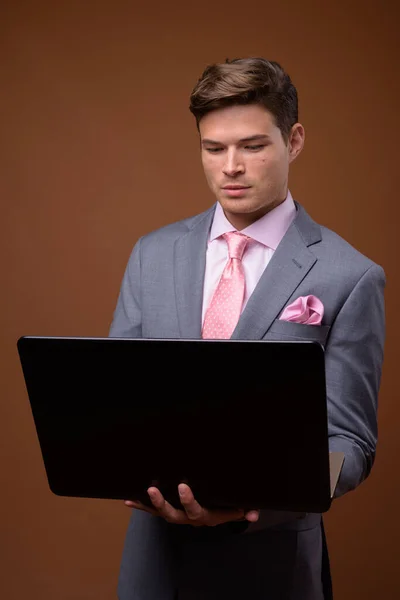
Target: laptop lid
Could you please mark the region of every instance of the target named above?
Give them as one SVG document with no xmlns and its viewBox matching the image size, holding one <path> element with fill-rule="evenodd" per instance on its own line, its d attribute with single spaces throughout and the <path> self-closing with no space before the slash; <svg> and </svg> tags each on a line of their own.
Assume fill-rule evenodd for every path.
<svg viewBox="0 0 400 600">
<path fill-rule="evenodd" d="M 320 343 L 303 341 L 180 340 L 50 337 L 24 336 L 18 340 L 18 349 L 33 417 L 50 488 L 56 494 L 64 496 L 140 500 L 148 503 L 146 488 L 156 484 L 171 503 L 179 507 L 178 482 L 188 482 L 200 504 L 210 507 L 238 507 L 310 512 L 323 512 L 329 509 L 331 501 L 324 357 Z"/>
</svg>

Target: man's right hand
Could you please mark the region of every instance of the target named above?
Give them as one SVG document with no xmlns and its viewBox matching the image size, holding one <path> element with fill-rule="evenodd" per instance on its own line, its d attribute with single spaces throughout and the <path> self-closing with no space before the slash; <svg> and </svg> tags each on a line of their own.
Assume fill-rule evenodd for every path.
<svg viewBox="0 0 400 600">
<path fill-rule="evenodd" d="M 179 484 L 178 489 L 179 495 L 182 506 L 182 510 L 174 508 L 171 504 L 166 501 L 158 488 L 152 487 L 147 490 L 153 507 L 149 507 L 139 502 L 131 501 L 125 501 L 126 506 L 146 511 L 155 516 L 159 516 L 171 523 L 189 525 L 197 527 L 204 526 L 215 526 L 229 522 L 246 520 L 250 522 L 254 522 L 258 521 L 259 515 L 259 510 L 252 510 L 246 511 L 242 509 L 210 510 L 203 507 L 197 502 L 189 486 L 185 484 Z"/>
</svg>

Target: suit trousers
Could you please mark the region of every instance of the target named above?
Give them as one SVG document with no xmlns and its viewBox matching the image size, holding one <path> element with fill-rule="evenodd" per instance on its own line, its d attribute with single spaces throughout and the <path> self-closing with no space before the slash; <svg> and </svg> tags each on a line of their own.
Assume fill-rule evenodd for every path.
<svg viewBox="0 0 400 600">
<path fill-rule="evenodd" d="M 193 531 L 180 537 L 177 552 L 177 565 L 176 578 L 178 590 L 177 600 L 324 600 L 322 577 L 322 538 L 321 527 L 317 526 L 305 531 L 270 529 L 247 534 L 234 532 L 223 535 L 213 535 L 213 531 Z"/>
</svg>

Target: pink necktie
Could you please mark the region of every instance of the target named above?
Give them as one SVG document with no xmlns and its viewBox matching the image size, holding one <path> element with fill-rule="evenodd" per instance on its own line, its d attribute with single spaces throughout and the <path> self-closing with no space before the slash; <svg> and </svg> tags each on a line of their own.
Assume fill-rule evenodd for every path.
<svg viewBox="0 0 400 600">
<path fill-rule="evenodd" d="M 233 332 L 239 319 L 243 302 L 245 287 L 245 277 L 242 262 L 242 257 L 246 246 L 250 238 L 247 236 L 238 232 L 227 232 L 222 237 L 226 240 L 228 247 L 229 259 L 225 267 L 218 285 L 206 312 L 203 326 L 202 337 L 208 339 L 229 339 Z"/>
</svg>

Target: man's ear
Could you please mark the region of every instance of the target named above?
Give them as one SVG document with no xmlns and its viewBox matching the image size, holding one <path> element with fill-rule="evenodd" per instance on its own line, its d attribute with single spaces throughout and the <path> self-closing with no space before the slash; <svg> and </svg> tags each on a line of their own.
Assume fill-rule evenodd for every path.
<svg viewBox="0 0 400 600">
<path fill-rule="evenodd" d="M 304 128 L 300 123 L 296 123 L 292 128 L 290 133 L 288 142 L 289 162 L 292 162 L 299 155 L 303 148 L 305 139 L 305 132 Z"/>
</svg>

